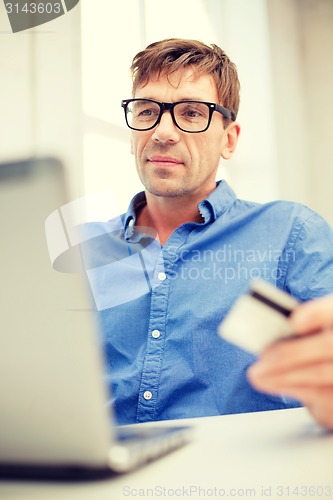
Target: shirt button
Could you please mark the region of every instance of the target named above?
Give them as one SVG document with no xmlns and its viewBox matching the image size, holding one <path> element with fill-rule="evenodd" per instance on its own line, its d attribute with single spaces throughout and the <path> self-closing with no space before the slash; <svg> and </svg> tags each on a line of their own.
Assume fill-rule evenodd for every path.
<svg viewBox="0 0 333 500">
<path fill-rule="evenodd" d="M 145 391 L 143 395 L 144 399 L 146 400 L 150 400 L 152 398 L 152 394 L 151 391 Z"/>
<path fill-rule="evenodd" d="M 129 220 L 128 225 L 129 227 L 133 227 L 134 223 L 134 219 L 133 218 Z"/>
<path fill-rule="evenodd" d="M 158 275 L 158 279 L 161 281 L 164 281 L 166 278 L 166 274 L 164 272 L 160 272 Z"/>
<path fill-rule="evenodd" d="M 160 337 L 160 331 L 156 329 L 152 331 L 152 337 L 156 339 Z"/>
</svg>

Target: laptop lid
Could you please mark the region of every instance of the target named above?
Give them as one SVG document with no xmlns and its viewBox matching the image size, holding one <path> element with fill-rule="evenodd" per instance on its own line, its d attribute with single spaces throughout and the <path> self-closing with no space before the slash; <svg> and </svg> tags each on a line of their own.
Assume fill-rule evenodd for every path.
<svg viewBox="0 0 333 500">
<path fill-rule="evenodd" d="M 106 405 L 106 390 L 101 377 L 102 355 L 95 331 L 93 312 L 87 297 L 82 274 L 56 272 L 51 265 L 45 234 L 45 221 L 50 214 L 58 210 L 61 217 L 61 207 L 68 202 L 62 165 L 56 159 L 32 159 L 27 161 L 0 165 L 0 225 L 1 229 L 0 292 L 1 315 L 0 354 L 0 464 L 38 464 L 51 465 L 78 464 L 89 467 L 102 467 L 106 465 L 112 434 L 111 417 Z"/>
</svg>

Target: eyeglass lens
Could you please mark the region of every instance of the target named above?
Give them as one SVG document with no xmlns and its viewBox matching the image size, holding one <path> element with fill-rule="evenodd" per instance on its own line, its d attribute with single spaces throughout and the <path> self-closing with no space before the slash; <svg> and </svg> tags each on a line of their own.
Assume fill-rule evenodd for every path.
<svg viewBox="0 0 333 500">
<path fill-rule="evenodd" d="M 175 122 L 183 131 L 196 132 L 206 129 L 209 122 L 210 114 L 210 109 L 208 105 L 204 103 L 195 101 L 185 101 L 176 104 L 173 109 Z M 148 100 L 135 100 L 128 103 L 127 110 L 127 120 L 130 127 L 140 130 L 146 130 L 154 127 L 160 118 L 161 108 L 159 104 Z"/>
</svg>

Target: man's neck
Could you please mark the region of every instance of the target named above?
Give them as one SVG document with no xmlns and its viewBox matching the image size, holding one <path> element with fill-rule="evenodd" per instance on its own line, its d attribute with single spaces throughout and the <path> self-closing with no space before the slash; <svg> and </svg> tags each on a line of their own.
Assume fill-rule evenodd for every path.
<svg viewBox="0 0 333 500">
<path fill-rule="evenodd" d="M 183 197 L 173 197 L 169 198 L 159 197 L 152 195 L 148 192 L 146 192 L 147 203 L 140 212 L 137 219 L 137 225 L 154 228 L 157 233 L 159 241 L 163 245 L 174 231 L 183 224 L 189 222 L 204 222 L 198 209 L 198 205 L 202 199 L 190 199 Z"/>
</svg>

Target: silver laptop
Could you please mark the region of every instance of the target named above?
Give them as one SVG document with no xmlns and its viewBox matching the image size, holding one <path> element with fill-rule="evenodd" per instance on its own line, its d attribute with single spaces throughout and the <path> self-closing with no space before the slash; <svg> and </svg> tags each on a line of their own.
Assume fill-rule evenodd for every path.
<svg viewBox="0 0 333 500">
<path fill-rule="evenodd" d="M 56 159 L 34 159 L 0 165 L 0 225 L 1 229 L 0 294 L 1 313 L 0 350 L 0 476 L 20 476 L 80 478 L 97 477 L 113 472 L 125 472 L 180 446 L 191 438 L 190 428 L 167 426 L 161 428 L 145 424 L 117 427 L 107 404 L 110 394 L 103 380 L 103 354 L 94 318 L 95 312 L 90 302 L 82 273 L 57 272 L 52 267 L 45 234 L 45 220 L 67 202 L 63 167 Z"/>
</svg>

